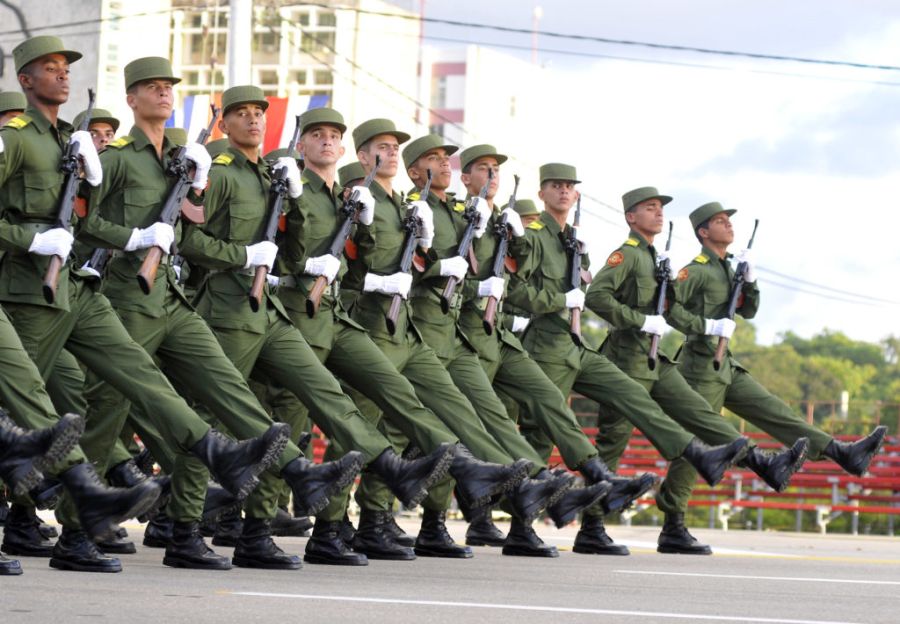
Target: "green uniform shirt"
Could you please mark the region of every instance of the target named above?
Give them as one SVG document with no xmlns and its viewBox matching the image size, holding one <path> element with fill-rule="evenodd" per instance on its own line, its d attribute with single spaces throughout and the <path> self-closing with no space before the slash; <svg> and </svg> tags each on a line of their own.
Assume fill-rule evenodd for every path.
<svg viewBox="0 0 900 624">
<path fill-rule="evenodd" d="M 728 253 L 723 260 L 705 246 L 698 255 L 679 272 L 676 282 L 676 302 L 666 315 L 669 324 L 686 335 L 686 344 L 682 351 L 682 371 L 685 376 L 694 379 L 717 377 L 726 383 L 730 383 L 732 376 L 732 366 L 741 366 L 728 355 L 729 366 L 724 365 L 716 372 L 712 363 L 719 337 L 705 335 L 705 320 L 724 318 L 727 314 L 734 273 Z M 759 289 L 755 282 L 744 284 L 737 311 L 742 317 L 749 319 L 755 317 L 759 304 Z"/>
</svg>

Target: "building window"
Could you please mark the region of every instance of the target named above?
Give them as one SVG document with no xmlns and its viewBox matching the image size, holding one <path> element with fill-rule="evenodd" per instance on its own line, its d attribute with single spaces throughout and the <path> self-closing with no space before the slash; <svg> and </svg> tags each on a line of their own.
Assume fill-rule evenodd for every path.
<svg viewBox="0 0 900 624">
<path fill-rule="evenodd" d="M 314 76 L 316 85 L 329 85 L 333 83 L 333 79 L 331 71 L 327 70 L 316 70 Z"/>
<path fill-rule="evenodd" d="M 259 78 L 261 85 L 268 86 L 272 85 L 277 86 L 278 82 L 278 78 L 277 71 L 273 70 L 259 70 Z"/>
<path fill-rule="evenodd" d="M 447 83 L 446 76 L 440 76 L 433 79 L 432 86 L 432 95 L 431 108 L 445 108 Z"/>
<path fill-rule="evenodd" d="M 256 33 L 254 40 L 254 51 L 256 51 L 270 54 L 278 51 L 278 35 L 274 32 L 264 32 L 262 33 Z"/>
<path fill-rule="evenodd" d="M 292 70 L 289 74 L 289 82 L 295 83 L 301 85 L 306 84 L 307 80 L 307 70 Z"/>
<path fill-rule="evenodd" d="M 336 15 L 333 13 L 319 13 L 317 21 L 319 27 L 336 27 Z"/>
<path fill-rule="evenodd" d="M 445 125 L 443 124 L 437 124 L 429 126 L 429 133 L 444 137 L 444 129 Z"/>
</svg>

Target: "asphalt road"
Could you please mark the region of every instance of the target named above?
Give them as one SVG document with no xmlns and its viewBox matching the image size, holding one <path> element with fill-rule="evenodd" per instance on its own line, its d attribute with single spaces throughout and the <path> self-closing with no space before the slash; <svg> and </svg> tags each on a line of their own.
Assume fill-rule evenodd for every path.
<svg viewBox="0 0 900 624">
<path fill-rule="evenodd" d="M 162 551 L 140 546 L 141 525 L 126 525 L 138 543 L 138 554 L 122 557 L 126 570 L 119 574 L 85 574 L 50 570 L 45 559 L 21 558 L 26 573 L 19 577 L 0 577 L 0 621 L 4 624 L 61 622 L 181 622 L 200 623 L 253 622 L 451 623 L 514 622 L 518 624 L 570 622 L 587 623 L 752 622 L 797 624 L 900 623 L 900 539 L 694 529 L 694 534 L 713 545 L 717 553 L 711 557 L 662 556 L 653 551 L 657 530 L 649 527 L 611 527 L 612 535 L 632 548 L 630 557 L 582 556 L 569 551 L 576 530 L 542 527 L 538 533 L 561 549 L 561 557 L 552 561 L 503 557 L 498 549 L 478 548 L 472 560 L 419 559 L 413 562 L 371 562 L 365 569 L 307 565 L 295 572 L 237 569 L 225 572 L 205 572 L 170 569 L 161 565 Z M 288 551 L 302 554 L 305 538 L 279 538 L 279 543 Z M 461 541 L 466 525 L 453 521 L 450 532 Z M 414 532 L 417 522 L 406 519 L 400 523 Z M 216 548 L 224 555 L 231 549 Z"/>
</svg>

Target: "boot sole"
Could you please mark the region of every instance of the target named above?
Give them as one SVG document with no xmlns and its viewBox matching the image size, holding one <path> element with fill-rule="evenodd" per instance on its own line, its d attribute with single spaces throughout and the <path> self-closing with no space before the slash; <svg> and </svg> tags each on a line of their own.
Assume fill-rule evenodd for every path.
<svg viewBox="0 0 900 624">
<path fill-rule="evenodd" d="M 596 549 L 589 547 L 583 547 L 575 545 L 572 550 L 573 553 L 588 555 L 611 556 L 628 556 L 631 554 L 627 547 L 621 546 L 617 549 L 604 549 L 602 548 Z"/>
<path fill-rule="evenodd" d="M 308 553 L 304 555 L 303 561 L 310 564 L 317 565 L 332 565 L 337 566 L 360 567 L 367 566 L 368 562 L 367 558 L 361 559 L 332 558 L 318 555 L 310 555 Z"/>
<path fill-rule="evenodd" d="M 777 492 L 783 492 L 789 487 L 792 476 L 801 469 L 807 459 L 808 449 L 808 443 L 806 446 L 791 465 L 789 466 L 780 483 L 773 484 L 766 480 L 767 484 L 774 490 Z"/>
<path fill-rule="evenodd" d="M 255 463 L 248 469 L 244 471 L 245 476 L 236 484 L 236 491 L 231 492 L 239 501 L 243 501 L 251 493 L 256 489 L 259 484 L 259 475 L 275 463 L 280 457 L 286 447 L 290 437 L 285 432 L 285 427 L 278 427 L 273 434 L 273 437 L 259 461 Z"/>
<path fill-rule="evenodd" d="M 24 574 L 19 562 L 15 560 L 10 560 L 6 560 L 0 561 L 0 576 L 16 576 Z"/>
<path fill-rule="evenodd" d="M 81 572 L 106 573 L 115 573 L 123 571 L 120 563 L 114 566 L 94 567 L 90 566 L 86 566 L 72 562 L 55 558 L 51 558 L 49 562 L 49 566 L 56 569 L 63 570 Z"/>
<path fill-rule="evenodd" d="M 362 459 L 361 455 L 357 455 L 344 467 L 337 480 L 323 488 L 313 495 L 307 506 L 300 509 L 306 512 L 301 515 L 314 516 L 329 504 L 332 497 L 339 491 L 353 483 L 356 478 L 362 469 Z"/>
<path fill-rule="evenodd" d="M 353 549 L 355 552 L 365 555 L 370 560 L 378 560 L 401 561 L 412 561 L 416 559 L 415 554 L 407 555 L 392 555 L 380 553 L 372 553 Z"/>
<path fill-rule="evenodd" d="M 505 544 L 505 536 L 501 539 L 494 539 L 472 538 L 467 536 L 466 539 L 465 544 L 471 546 L 496 547 L 503 547 Z"/>
<path fill-rule="evenodd" d="M 56 436 L 52 439 L 48 448 L 44 454 L 34 460 L 34 466 L 39 471 L 44 472 L 65 458 L 77 444 L 85 429 L 85 420 L 75 414 L 66 414 L 59 421 L 60 426 Z"/>
<path fill-rule="evenodd" d="M 21 548 L 17 545 L 4 542 L 0 547 L 3 552 L 10 555 L 23 557 L 44 558 L 51 558 L 53 555 L 53 547 L 51 546 L 45 551 L 38 551 L 27 548 Z"/>
<path fill-rule="evenodd" d="M 236 567 L 259 569 L 282 570 L 298 570 L 302 568 L 302 563 L 298 560 L 297 562 L 288 564 L 288 563 L 281 564 L 260 562 L 252 559 L 248 559 L 241 557 L 232 557 L 232 565 Z"/>
<path fill-rule="evenodd" d="M 674 547 L 670 547 L 658 546 L 657 551 L 658 553 L 665 554 L 692 555 L 707 556 L 712 555 L 712 550 L 685 550 Z"/>
<path fill-rule="evenodd" d="M 223 571 L 233 569 L 230 563 L 226 561 L 224 563 L 214 564 L 200 564 L 196 562 L 184 560 L 168 556 L 164 556 L 163 561 L 164 565 L 175 568 L 209 570 L 221 570 Z"/>
<path fill-rule="evenodd" d="M 656 486 L 659 481 L 658 477 L 653 476 L 652 478 L 646 481 L 642 480 L 639 490 L 636 494 L 632 495 L 618 497 L 611 500 L 607 497 L 601 503 L 604 514 L 610 514 L 626 508 L 632 505 L 635 501 L 639 499 Z"/>
<path fill-rule="evenodd" d="M 167 548 L 171 542 L 171 540 L 165 540 L 153 538 L 149 540 L 146 536 L 142 541 L 143 546 L 150 548 Z"/>
<path fill-rule="evenodd" d="M 33 461 L 26 472 L 21 477 L 17 475 L 13 486 L 13 493 L 17 496 L 24 497 L 28 497 L 30 491 L 40 486 L 43 480 L 43 475 L 35 466 Z"/>
<path fill-rule="evenodd" d="M 470 507 L 474 509 L 488 505 L 495 496 L 501 496 L 507 494 L 515 489 L 527 476 L 530 469 L 530 462 L 520 466 L 507 477 L 503 482 L 491 484 L 484 487 L 476 493 L 471 493 L 467 494 Z M 530 519 L 529 522 L 534 519 L 540 511 L 539 509 Z M 542 508 L 547 506 L 542 504 Z"/>
<path fill-rule="evenodd" d="M 416 493 L 402 501 L 405 507 L 412 509 L 420 505 L 420 504 L 428 494 L 428 490 L 444 479 L 449 471 L 455 456 L 453 446 L 447 446 L 445 452 L 439 459 L 430 473 L 421 482 Z"/>
<path fill-rule="evenodd" d="M 874 458 L 883 448 L 886 438 L 887 430 L 885 428 L 880 430 L 881 435 L 874 450 L 869 455 L 866 461 L 861 466 L 856 467 L 854 471 L 847 471 L 856 476 L 864 476 L 868 470 L 871 463 Z"/>
<path fill-rule="evenodd" d="M 609 485 L 605 489 L 601 488 L 601 492 L 592 497 L 588 503 L 574 508 L 558 518 L 554 518 L 552 511 L 550 515 L 555 524 L 556 528 L 560 529 L 564 527 L 574 520 L 581 511 L 601 501 L 608 495 L 612 488 L 611 484 L 606 484 Z M 563 495 L 557 496 L 557 500 L 548 505 L 549 510 Z"/>
<path fill-rule="evenodd" d="M 515 547 L 511 548 L 504 545 L 502 555 L 507 556 L 529 557 L 536 558 L 558 558 L 559 556 L 558 550 L 538 550 L 522 549 Z"/>
<path fill-rule="evenodd" d="M 474 557 L 473 552 L 457 552 L 441 551 L 419 548 L 417 547 L 413 550 L 418 557 L 439 558 L 464 559 L 470 559 Z"/>
</svg>

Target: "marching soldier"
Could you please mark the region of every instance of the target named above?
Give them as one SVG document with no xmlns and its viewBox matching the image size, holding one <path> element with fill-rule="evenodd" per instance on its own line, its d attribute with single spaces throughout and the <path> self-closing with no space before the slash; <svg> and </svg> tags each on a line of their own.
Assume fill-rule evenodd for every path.
<svg viewBox="0 0 900 624">
<path fill-rule="evenodd" d="M 94 108 L 91 113 L 88 129 L 97 152 L 102 152 L 109 143 L 115 139 L 115 135 L 121 122 L 105 109 Z M 87 111 L 83 111 L 74 117 L 73 127 L 80 127 L 83 121 Z"/>
<path fill-rule="evenodd" d="M 23 113 L 27 105 L 27 101 L 23 93 L 15 91 L 4 91 L 0 93 L 0 126 L 5 125 L 7 122 Z"/>
</svg>

